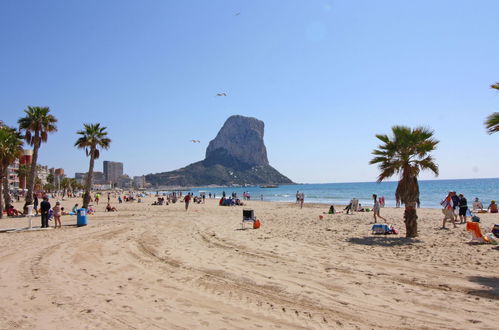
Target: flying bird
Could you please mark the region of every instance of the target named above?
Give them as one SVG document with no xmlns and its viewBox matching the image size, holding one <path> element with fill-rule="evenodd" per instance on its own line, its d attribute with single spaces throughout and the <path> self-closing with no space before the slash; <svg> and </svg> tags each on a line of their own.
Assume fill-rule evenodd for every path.
<svg viewBox="0 0 499 330">
<path fill-rule="evenodd" d="M 242 13 L 238 12 L 237 13 L 236 12 L 234 16 L 238 16 Z"/>
<path fill-rule="evenodd" d="M 220 93 L 215 94 L 218 96 L 226 96 L 228 95 L 224 92 Z"/>
<path fill-rule="evenodd" d="M 190 140 L 190 142 L 196 143 L 200 143 L 200 140 Z"/>
</svg>

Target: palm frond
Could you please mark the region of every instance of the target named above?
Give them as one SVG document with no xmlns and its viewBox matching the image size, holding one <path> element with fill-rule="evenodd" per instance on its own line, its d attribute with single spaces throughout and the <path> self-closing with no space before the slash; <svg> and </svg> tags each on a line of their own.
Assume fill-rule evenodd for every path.
<svg viewBox="0 0 499 330">
<path fill-rule="evenodd" d="M 486 118 L 486 120 L 484 124 L 487 129 L 488 134 L 492 134 L 498 132 L 499 130 L 499 112 L 494 112 Z"/>
</svg>

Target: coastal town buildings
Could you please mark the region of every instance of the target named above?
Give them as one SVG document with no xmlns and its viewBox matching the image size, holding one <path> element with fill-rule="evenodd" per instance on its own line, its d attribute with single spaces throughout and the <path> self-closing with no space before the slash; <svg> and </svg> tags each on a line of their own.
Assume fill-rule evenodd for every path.
<svg viewBox="0 0 499 330">
<path fill-rule="evenodd" d="M 105 178 L 105 182 L 110 184 L 113 186 L 117 185 L 118 182 L 120 178 L 124 174 L 123 169 L 123 162 L 105 161 L 103 163 L 103 170 Z"/>
</svg>

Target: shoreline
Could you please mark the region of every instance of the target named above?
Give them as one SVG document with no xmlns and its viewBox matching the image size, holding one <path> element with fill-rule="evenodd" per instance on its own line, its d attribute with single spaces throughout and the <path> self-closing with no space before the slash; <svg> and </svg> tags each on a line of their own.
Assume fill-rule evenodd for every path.
<svg viewBox="0 0 499 330">
<path fill-rule="evenodd" d="M 440 230 L 442 215 L 441 210 L 423 208 L 418 210 L 419 238 L 405 239 L 404 209 L 384 208 L 380 214 L 400 231 L 399 235 L 371 235 L 372 212 L 328 215 L 324 204 L 305 204 L 302 210 L 294 203 L 251 201 L 245 206 L 223 207 L 217 205 L 217 200 L 207 199 L 205 204 L 191 204 L 186 212 L 184 203 L 156 206 L 150 205 L 155 197 L 144 197 L 143 203 L 110 201 L 119 212 L 104 212 L 107 200 L 95 207 L 98 212 L 88 216 L 88 227 L 74 227 L 76 216 L 62 216 L 63 228 L 28 232 L 0 233 L 0 258 L 2 262 L 0 300 L 11 302 L 0 307 L 0 328 L 11 328 L 13 323 L 22 328 L 242 328 L 303 328 L 312 329 L 335 328 L 419 329 L 436 328 L 494 328 L 499 321 L 499 296 L 495 290 L 499 265 L 490 261 L 498 258 L 499 246 L 469 244 L 470 235 L 461 224 L 456 229 Z M 261 228 L 241 230 L 242 211 L 250 207 L 261 222 Z M 499 218 L 498 214 L 482 214 L 480 226 L 485 233 Z M 0 220 L 0 228 L 26 226 L 27 218 Z M 62 201 L 64 207 L 71 208 L 81 198 Z M 35 217 L 32 222 L 38 227 L 40 217 Z"/>
</svg>

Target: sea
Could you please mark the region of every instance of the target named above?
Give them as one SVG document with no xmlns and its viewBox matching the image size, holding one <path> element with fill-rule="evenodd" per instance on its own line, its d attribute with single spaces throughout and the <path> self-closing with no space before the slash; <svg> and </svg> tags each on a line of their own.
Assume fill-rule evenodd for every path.
<svg viewBox="0 0 499 330">
<path fill-rule="evenodd" d="M 244 187 L 219 187 L 215 188 L 209 187 L 193 188 L 188 190 L 196 194 L 202 192 L 215 194 L 218 199 L 224 191 L 228 195 L 234 192 L 242 199 L 243 192 L 249 192 L 251 199 L 279 202 L 295 202 L 297 191 L 303 192 L 305 196 L 305 203 L 315 203 L 345 205 L 353 198 L 357 198 L 362 205 L 368 206 L 372 205 L 372 194 L 376 194 L 380 197 L 385 196 L 385 206 L 395 206 L 395 193 L 397 182 L 358 182 L 354 183 L 301 184 L 287 185 L 282 185 L 275 188 L 263 188 L 258 186 Z M 492 178 L 488 179 L 466 179 L 444 180 L 419 180 L 421 208 L 440 208 L 440 202 L 446 195 L 448 191 L 455 191 L 459 194 L 462 193 L 468 200 L 470 206 L 476 196 L 487 206 L 491 200 L 499 200 L 499 178 Z"/>
</svg>

